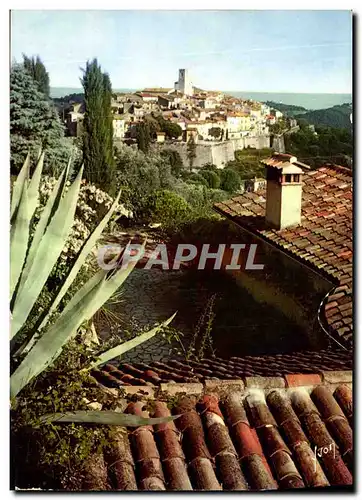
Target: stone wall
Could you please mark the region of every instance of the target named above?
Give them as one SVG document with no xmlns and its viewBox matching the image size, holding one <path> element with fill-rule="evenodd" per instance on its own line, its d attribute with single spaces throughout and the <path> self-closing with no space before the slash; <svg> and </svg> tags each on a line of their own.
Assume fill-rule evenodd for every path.
<svg viewBox="0 0 362 500">
<path fill-rule="evenodd" d="M 270 147 L 270 136 L 266 136 L 246 137 L 219 142 L 215 142 L 199 141 L 196 145 L 196 157 L 194 163 L 194 168 L 199 168 L 208 163 L 212 163 L 219 168 L 224 168 L 227 162 L 235 159 L 235 151 L 250 147 L 253 148 L 260 149 Z M 188 166 L 187 149 L 187 144 L 183 142 L 174 142 L 170 143 L 166 143 L 163 145 L 153 145 L 157 149 L 174 149 L 178 151 L 185 166 Z"/>
</svg>

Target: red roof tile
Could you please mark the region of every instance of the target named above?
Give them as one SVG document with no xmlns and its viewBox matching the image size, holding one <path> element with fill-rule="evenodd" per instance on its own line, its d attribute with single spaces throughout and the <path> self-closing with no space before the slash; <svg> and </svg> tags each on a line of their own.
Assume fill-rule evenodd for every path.
<svg viewBox="0 0 362 500">
<path fill-rule="evenodd" d="M 336 349 L 326 349 L 318 351 L 303 351 L 292 353 L 256 356 L 233 357 L 229 359 L 216 358 L 205 358 L 198 361 L 182 361 L 170 360 L 164 363 L 160 362 L 130 364 L 126 363 L 120 364 L 118 368 L 110 364 L 105 365 L 102 369 L 93 371 L 94 377 L 107 387 L 118 387 L 122 385 L 158 385 L 163 382 L 196 382 L 208 379 L 233 380 L 244 378 L 247 382 L 250 376 L 252 382 L 257 376 L 259 381 L 263 379 L 259 377 L 281 377 L 291 374 L 320 374 L 325 371 L 336 371 L 351 370 L 353 366 L 353 351 L 346 349 L 338 348 Z"/>
<path fill-rule="evenodd" d="M 292 255 L 325 277 L 333 280 L 336 285 L 349 285 L 343 289 L 344 296 L 348 297 L 348 303 L 352 304 L 352 280 L 353 260 L 352 221 L 353 206 L 352 201 L 352 173 L 348 168 L 332 165 L 327 165 L 317 170 L 305 172 L 303 176 L 302 209 L 301 225 L 280 230 L 270 228 L 265 221 L 266 189 L 255 192 L 248 192 L 223 202 L 214 205 L 215 210 L 229 218 L 237 224 L 276 246 L 279 250 Z M 344 316 L 350 321 L 335 325 L 341 318 L 331 314 L 324 316 L 326 325 L 333 336 L 342 339 L 344 343 L 350 344 L 352 340 L 352 310 Z M 292 158 L 293 165 L 306 167 L 290 155 L 284 154 L 276 154 L 271 158 L 264 160 L 265 164 L 279 168 L 289 164 Z M 326 302 L 337 302 L 334 306 L 337 313 L 343 296 L 339 295 L 339 288 Z"/>
<path fill-rule="evenodd" d="M 212 491 L 289 489 L 311 487 L 344 486 L 352 484 L 352 433 L 343 410 L 325 385 L 318 385 L 310 395 L 304 387 L 293 388 L 231 390 L 221 397 L 214 393 L 205 392 L 197 397 L 181 395 L 186 388 L 183 384 L 178 387 L 181 394 L 172 398 L 172 414 L 180 416 L 175 421 L 163 424 L 119 430 L 104 454 L 98 453 L 88 461 L 100 466 L 89 471 L 99 476 L 95 482 L 101 490 L 107 489 L 107 469 L 110 489 L 173 490 L 205 490 Z M 150 400 L 145 411 L 146 400 L 128 404 L 126 412 L 144 416 L 168 416 L 170 411 L 167 405 L 167 392 L 154 401 Z M 343 393 L 343 386 L 338 386 L 334 395 Z"/>
</svg>

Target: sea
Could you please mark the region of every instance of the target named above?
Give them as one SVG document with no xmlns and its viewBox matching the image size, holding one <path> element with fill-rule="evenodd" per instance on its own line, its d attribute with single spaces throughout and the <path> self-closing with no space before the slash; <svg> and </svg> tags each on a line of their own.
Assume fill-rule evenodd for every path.
<svg viewBox="0 0 362 500">
<path fill-rule="evenodd" d="M 225 91 L 226 94 L 241 98 L 250 99 L 261 102 L 272 101 L 278 103 L 301 106 L 309 110 L 324 109 L 346 103 L 352 103 L 352 94 L 326 93 L 286 93 L 264 92 L 240 91 Z M 82 88 L 68 88 L 52 87 L 50 93 L 53 98 L 63 97 L 72 93 L 78 93 L 82 92 Z M 133 92 L 137 89 L 114 89 L 114 92 Z"/>
</svg>

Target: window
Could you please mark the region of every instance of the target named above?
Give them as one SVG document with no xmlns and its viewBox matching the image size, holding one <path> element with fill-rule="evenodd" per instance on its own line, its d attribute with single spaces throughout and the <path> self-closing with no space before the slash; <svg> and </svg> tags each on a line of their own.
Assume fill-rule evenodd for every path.
<svg viewBox="0 0 362 500">
<path fill-rule="evenodd" d="M 300 181 L 300 175 L 298 174 L 294 174 L 294 182 L 299 183 Z"/>
<path fill-rule="evenodd" d="M 290 174 L 286 174 L 285 177 L 285 182 L 287 183 L 291 183 L 292 181 L 292 175 Z"/>
</svg>

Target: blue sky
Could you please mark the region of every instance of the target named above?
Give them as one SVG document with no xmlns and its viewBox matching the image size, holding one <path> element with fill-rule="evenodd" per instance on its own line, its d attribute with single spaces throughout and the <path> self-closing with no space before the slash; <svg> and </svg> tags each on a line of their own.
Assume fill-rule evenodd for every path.
<svg viewBox="0 0 362 500">
<path fill-rule="evenodd" d="M 50 74 L 51 87 L 80 87 L 81 68 L 85 66 L 86 59 L 97 57 L 103 69 L 109 73 L 114 88 L 141 88 L 147 86 L 159 86 L 172 87 L 178 75 L 178 68 L 189 68 L 194 85 L 207 89 L 272 92 L 349 93 L 352 87 L 352 20 L 350 11 L 109 11 L 24 11 L 12 11 L 11 56 L 20 62 L 23 52 L 30 56 L 39 54 Z"/>
</svg>

